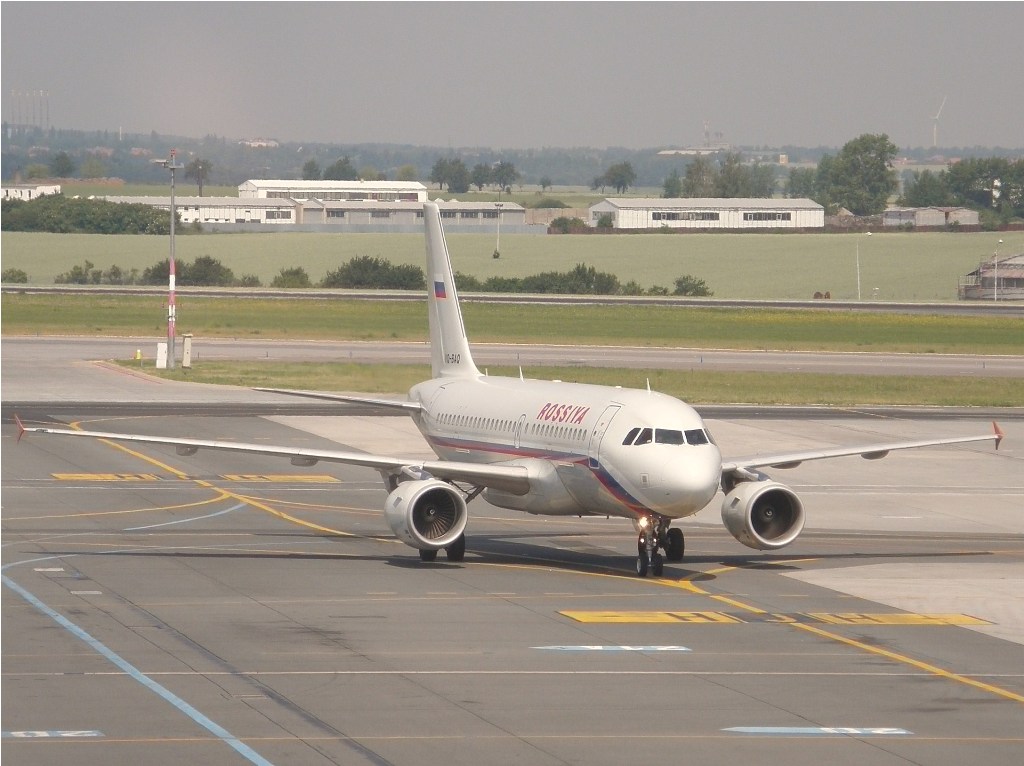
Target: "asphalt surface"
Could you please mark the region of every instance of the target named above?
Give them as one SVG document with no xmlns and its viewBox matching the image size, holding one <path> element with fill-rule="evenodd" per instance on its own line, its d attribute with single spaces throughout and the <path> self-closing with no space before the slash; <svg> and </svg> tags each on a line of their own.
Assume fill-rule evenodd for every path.
<svg viewBox="0 0 1024 766">
<path fill-rule="evenodd" d="M 800 493 L 809 512 L 808 529 L 793 546 L 771 554 L 747 550 L 728 535 L 717 518 L 719 501 L 684 523 L 688 556 L 659 579 L 632 576 L 635 536 L 625 520 L 532 518 L 472 501 L 466 561 L 428 564 L 392 537 L 382 516 L 385 493 L 374 472 L 340 466 L 292 467 L 287 461 L 203 452 L 189 458 L 159 447 L 126 450 L 104 442 L 27 435 L 18 443 L 13 425 L 2 429 L 2 755 L 6 764 L 208 763 L 337 764 L 617 764 L 639 762 L 722 764 L 1016 764 L 1024 747 L 1024 476 L 1019 419 L 1009 418 L 1003 447 L 949 447 L 901 453 L 876 462 L 847 457 L 772 473 Z M 160 383 L 66 354 L 63 367 L 30 370 L 36 350 L 3 343 L 3 400 L 29 404 L 27 420 L 73 422 L 99 429 L 312 446 L 338 446 L 414 456 L 427 453 L 407 419 L 296 409 L 294 400 L 235 389 Z M 752 411 L 720 409 L 705 415 L 723 451 L 733 455 L 806 446 L 987 432 L 984 415 L 961 412 Z"/>
</svg>

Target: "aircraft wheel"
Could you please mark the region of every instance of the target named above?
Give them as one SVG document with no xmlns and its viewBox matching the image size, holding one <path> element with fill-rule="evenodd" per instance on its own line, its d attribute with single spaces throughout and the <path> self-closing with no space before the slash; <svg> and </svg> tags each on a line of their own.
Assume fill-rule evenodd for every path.
<svg viewBox="0 0 1024 766">
<path fill-rule="evenodd" d="M 650 563 L 649 557 L 645 550 L 641 550 L 638 554 L 636 561 L 636 572 L 639 577 L 645 577 L 647 576 Z"/>
<path fill-rule="evenodd" d="M 461 534 L 456 541 L 446 548 L 447 559 L 452 562 L 460 562 L 464 559 L 466 547 L 466 541 L 465 534 Z"/>
<path fill-rule="evenodd" d="M 438 553 L 439 552 L 435 549 L 428 550 L 420 549 L 419 554 L 421 561 L 428 562 L 432 562 L 436 560 Z"/>
<path fill-rule="evenodd" d="M 682 560 L 684 556 L 685 544 L 684 536 L 682 530 L 677 528 L 669 528 L 667 535 L 666 557 L 669 562 L 677 562 Z"/>
<path fill-rule="evenodd" d="M 663 575 L 664 567 L 664 559 L 659 553 L 655 553 L 652 558 L 650 566 L 652 575 L 656 577 L 660 577 Z"/>
</svg>

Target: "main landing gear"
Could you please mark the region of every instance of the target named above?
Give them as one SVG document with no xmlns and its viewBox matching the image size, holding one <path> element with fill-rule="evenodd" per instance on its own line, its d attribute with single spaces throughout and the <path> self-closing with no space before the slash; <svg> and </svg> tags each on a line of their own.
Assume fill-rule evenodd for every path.
<svg viewBox="0 0 1024 766">
<path fill-rule="evenodd" d="M 465 534 L 461 534 L 455 541 L 445 549 L 448 561 L 453 562 L 460 562 L 464 560 L 466 547 L 466 541 Z M 438 549 L 425 550 L 420 548 L 419 555 L 421 561 L 428 562 L 432 562 L 436 560 L 438 555 Z"/>
<path fill-rule="evenodd" d="M 636 574 L 643 578 L 650 573 L 657 578 L 663 575 L 664 561 L 677 562 L 682 560 L 685 546 L 684 535 L 680 529 L 669 527 L 669 520 L 661 517 L 642 517 L 636 524 L 639 529 L 638 544 L 638 555 L 636 561 Z M 659 552 L 659 548 L 665 551 L 664 558 Z"/>
</svg>

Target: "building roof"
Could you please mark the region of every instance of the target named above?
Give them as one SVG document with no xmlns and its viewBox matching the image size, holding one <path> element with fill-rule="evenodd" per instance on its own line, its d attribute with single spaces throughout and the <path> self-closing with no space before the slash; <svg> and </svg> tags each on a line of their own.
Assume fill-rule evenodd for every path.
<svg viewBox="0 0 1024 766">
<path fill-rule="evenodd" d="M 181 196 L 175 195 L 175 207 L 215 206 L 220 207 L 272 207 L 276 208 L 285 207 L 294 207 L 296 203 L 292 199 L 280 198 L 249 198 L 214 196 Z M 99 196 L 95 198 L 117 203 L 134 203 L 160 207 L 170 207 L 170 196 Z"/>
<path fill-rule="evenodd" d="M 377 181 L 349 180 L 343 181 L 321 180 L 269 179 L 251 179 L 239 185 L 239 188 L 247 187 L 252 188 L 282 188 L 304 190 L 321 190 L 326 189 L 335 191 L 354 190 L 370 188 L 375 189 L 418 191 L 426 190 L 426 186 L 419 182 L 397 181 Z"/>
<path fill-rule="evenodd" d="M 774 199 L 770 198 L 607 198 L 598 204 L 610 204 L 621 209 L 646 209 L 655 208 L 660 210 L 671 209 L 724 209 L 735 210 L 768 209 L 772 210 L 785 209 L 823 210 L 823 206 L 809 199 L 798 198 Z"/>
</svg>

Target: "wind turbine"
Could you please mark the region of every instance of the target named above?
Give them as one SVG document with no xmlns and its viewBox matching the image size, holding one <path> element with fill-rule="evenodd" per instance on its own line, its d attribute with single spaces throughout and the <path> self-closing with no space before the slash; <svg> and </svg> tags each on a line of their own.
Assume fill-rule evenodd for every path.
<svg viewBox="0 0 1024 766">
<path fill-rule="evenodd" d="M 937 148 L 937 141 L 938 121 L 942 110 L 946 102 L 947 96 L 943 96 L 942 101 L 936 115 L 932 118 L 933 122 L 933 149 Z"/>
</svg>

